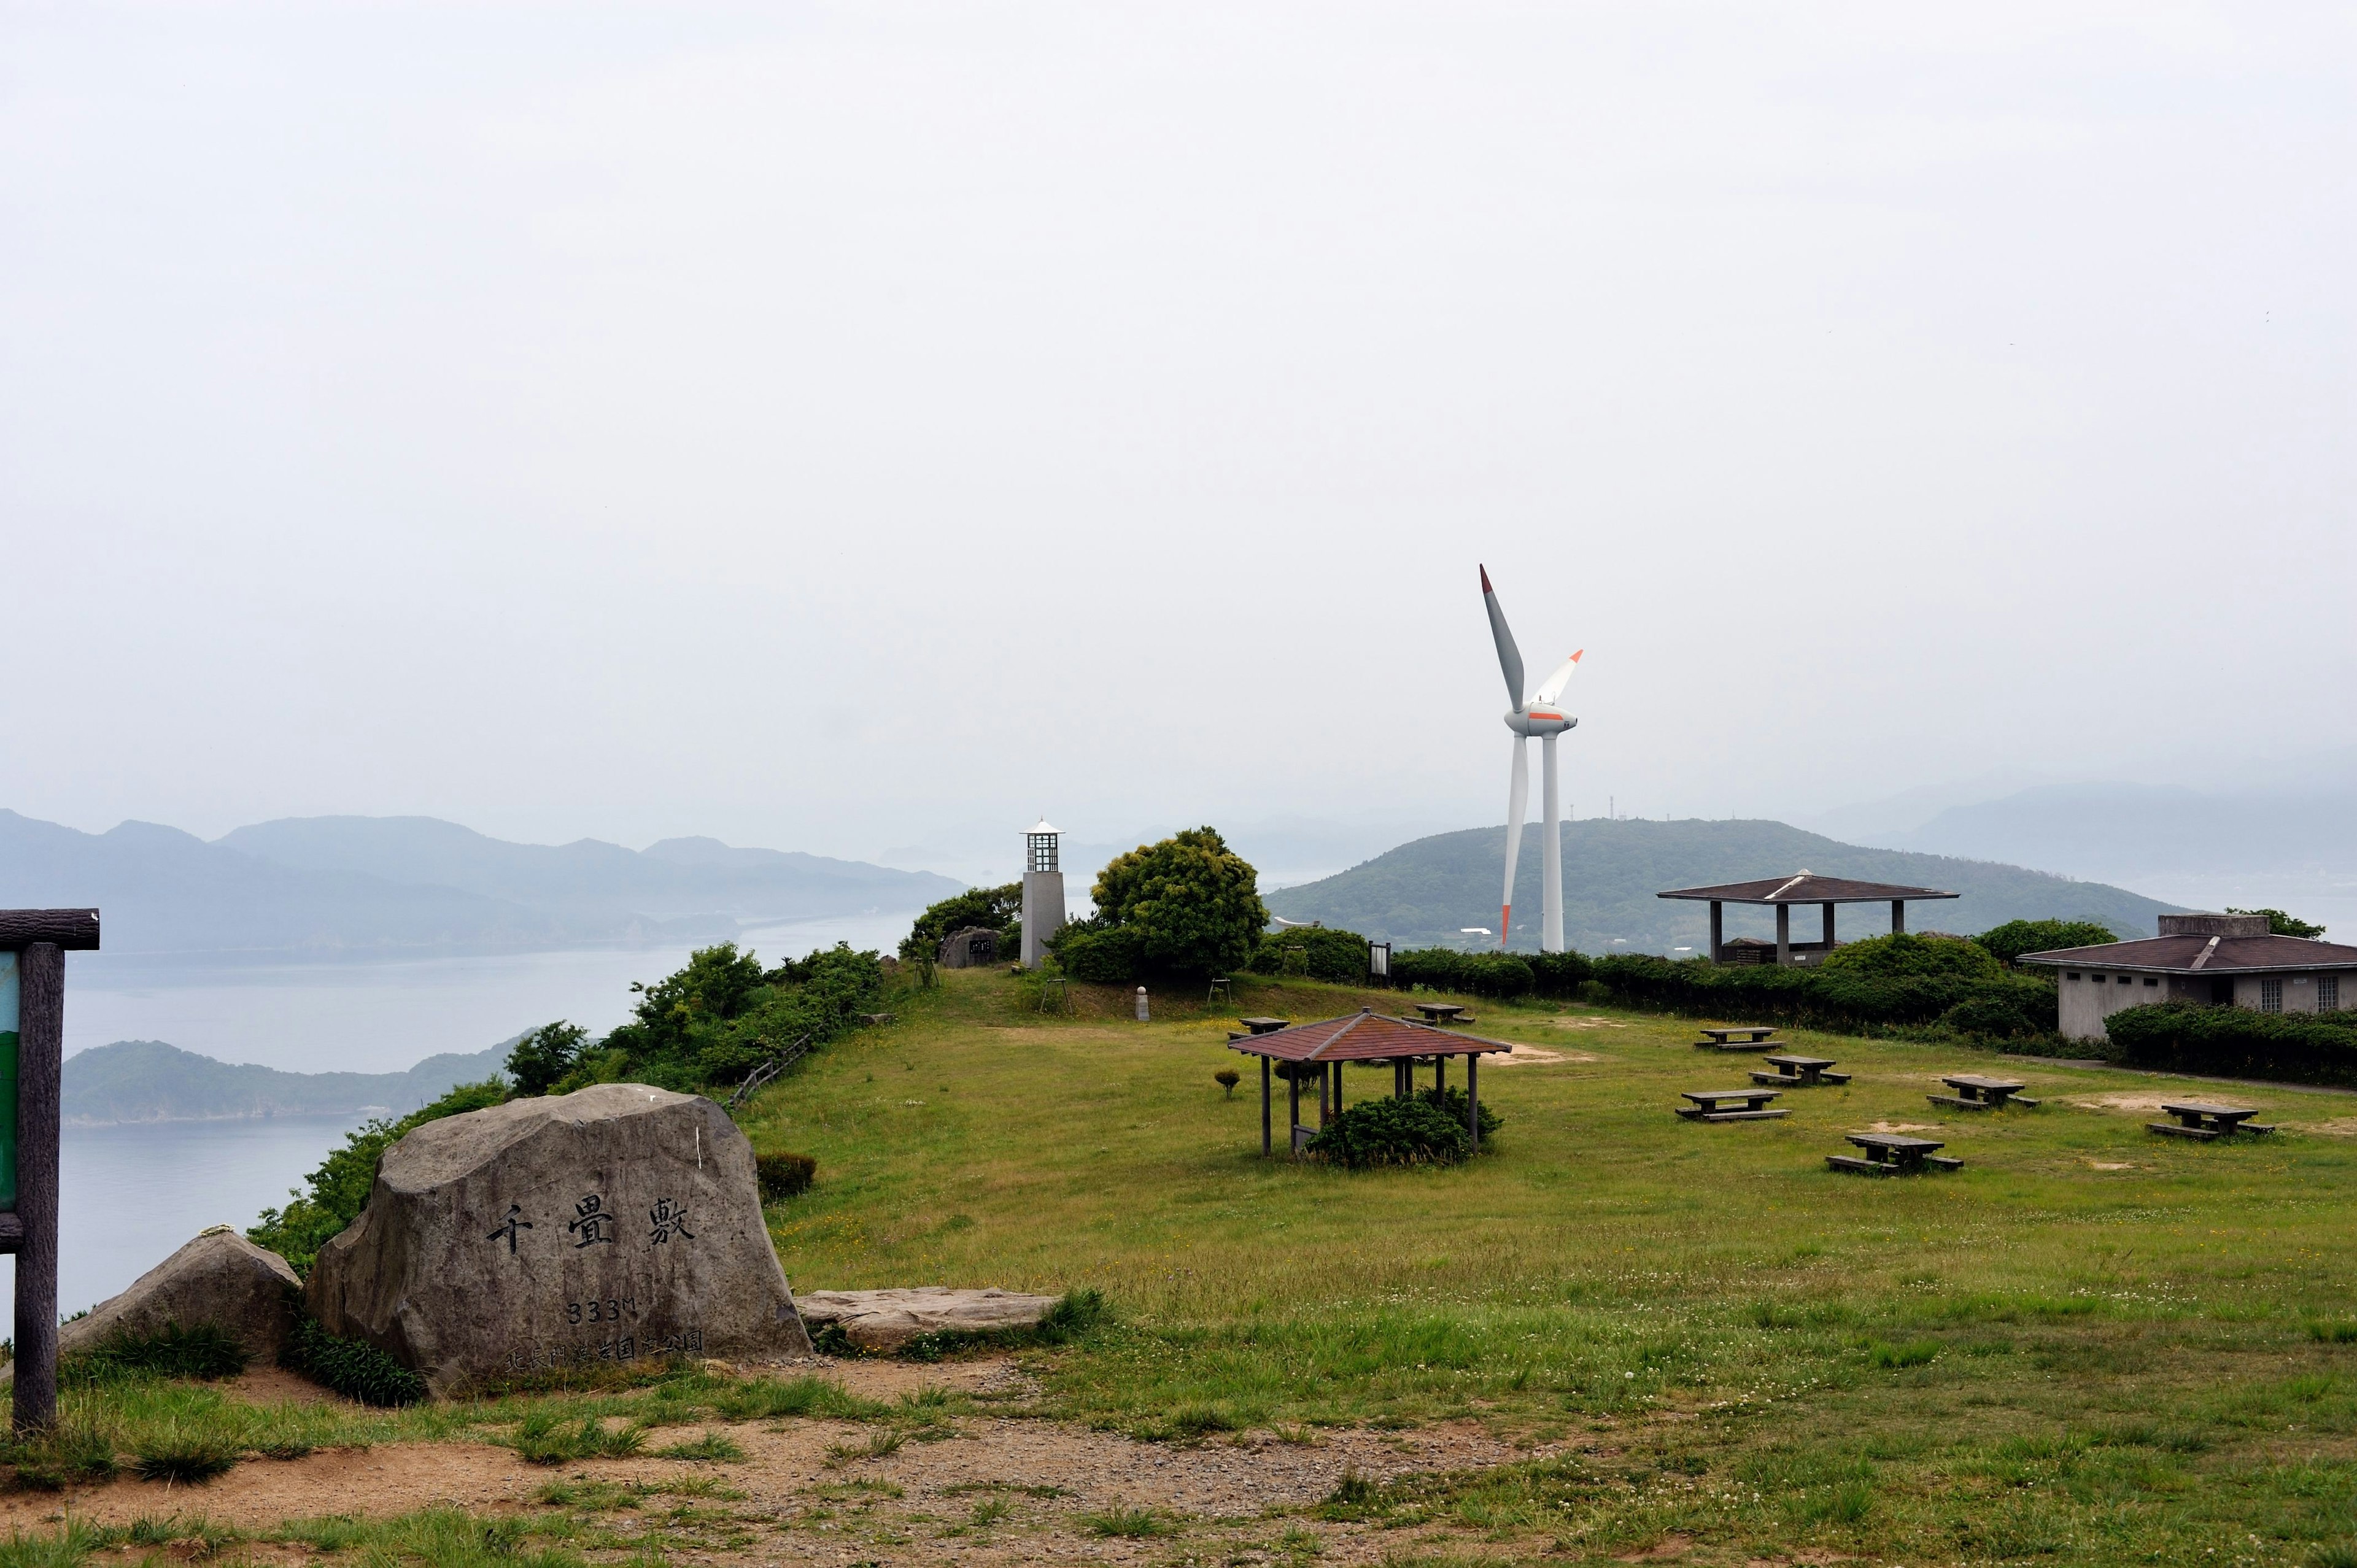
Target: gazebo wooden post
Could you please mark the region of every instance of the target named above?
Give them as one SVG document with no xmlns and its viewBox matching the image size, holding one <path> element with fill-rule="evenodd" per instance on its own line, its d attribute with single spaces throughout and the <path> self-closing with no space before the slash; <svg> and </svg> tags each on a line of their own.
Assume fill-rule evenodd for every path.
<svg viewBox="0 0 2357 1568">
<path fill-rule="evenodd" d="M 1294 1130 L 1299 1126 L 1299 1116 L 1300 1083 L 1297 1074 L 1298 1063 L 1295 1063 L 1287 1078 L 1289 1112 L 1288 1129 L 1288 1146 L 1297 1158 L 1297 1149 Z"/>
<path fill-rule="evenodd" d="M 1271 1060 L 1264 1055 L 1261 1059 L 1261 1120 L 1263 1138 L 1263 1154 L 1265 1158 L 1272 1154 L 1272 1101 Z"/>
<path fill-rule="evenodd" d="M 1437 1096 L 1445 1094 L 1446 1055 L 1436 1055 L 1435 1059 L 1436 1076 L 1435 1088 Z"/>
<path fill-rule="evenodd" d="M 1823 929 L 1823 942 L 1829 952 L 1835 945 L 1835 905 L 1829 901 L 1822 905 Z"/>
<path fill-rule="evenodd" d="M 1776 914 L 1776 961 L 1779 966 L 1789 965 L 1792 961 L 1790 949 L 1790 904 L 1779 903 L 1775 905 Z"/>
<path fill-rule="evenodd" d="M 1473 1153 L 1479 1153 L 1478 1052 L 1468 1055 L 1469 1133 Z"/>
<path fill-rule="evenodd" d="M 1890 904 L 1891 913 L 1890 931 L 1894 934 L 1905 932 L 1905 901 L 1901 899 L 1893 899 Z"/>
<path fill-rule="evenodd" d="M 1338 1058 L 1332 1065 L 1334 1079 L 1334 1115 L 1339 1119 L 1343 1111 L 1344 1063 Z"/>
<path fill-rule="evenodd" d="M 1709 956 L 1714 964 L 1721 963 L 1724 942 L 1723 932 L 1723 901 L 1714 899 L 1709 902 Z"/>
</svg>

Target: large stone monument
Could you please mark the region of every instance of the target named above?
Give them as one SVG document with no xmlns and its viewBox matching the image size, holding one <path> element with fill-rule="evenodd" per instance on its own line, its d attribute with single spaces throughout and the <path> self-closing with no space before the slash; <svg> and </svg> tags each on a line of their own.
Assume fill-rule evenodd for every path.
<svg viewBox="0 0 2357 1568">
<path fill-rule="evenodd" d="M 388 1150 L 361 1217 L 321 1250 L 306 1288 L 308 1307 L 330 1334 L 373 1342 L 421 1373 L 437 1395 L 476 1381 L 558 1367 L 675 1354 L 732 1358 L 809 1355 L 810 1343 L 763 1221 L 750 1144 L 712 1101 L 641 1085 L 616 1084 L 511 1103 L 422 1125 Z"/>
</svg>

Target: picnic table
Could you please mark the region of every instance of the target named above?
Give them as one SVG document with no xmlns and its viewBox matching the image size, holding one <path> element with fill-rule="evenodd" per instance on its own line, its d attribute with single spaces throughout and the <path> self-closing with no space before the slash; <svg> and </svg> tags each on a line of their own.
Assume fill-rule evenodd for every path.
<svg viewBox="0 0 2357 1568">
<path fill-rule="evenodd" d="M 1759 1049 L 1770 1042 L 1778 1029 L 1771 1026 L 1708 1026 L 1699 1029 L 1705 1038 L 1695 1042 L 1697 1048 L 1748 1051 Z"/>
<path fill-rule="evenodd" d="M 1275 1032 L 1288 1027 L 1290 1024 L 1290 1019 L 1273 1017 L 1242 1017 L 1238 1021 L 1243 1024 L 1252 1036 L 1256 1036 Z"/>
<path fill-rule="evenodd" d="M 2177 1118 L 2177 1122 L 2147 1122 L 2148 1130 L 2158 1133 L 2207 1140 L 2231 1136 L 2236 1133 L 2268 1133 L 2277 1130 L 2275 1124 L 2259 1124 L 2249 1120 L 2260 1112 L 2255 1108 L 2230 1106 L 2203 1102 L 2164 1103 L 2160 1109 Z"/>
<path fill-rule="evenodd" d="M 1437 1025 L 1456 1019 L 1466 1011 L 1461 1004 L 1437 1003 L 1419 1003 L 1415 1004 L 1417 1011 L 1424 1015 L 1427 1021 Z"/>
<path fill-rule="evenodd" d="M 1962 1074 L 1943 1078 L 1943 1081 L 1957 1091 L 1953 1095 L 1930 1094 L 1926 1097 L 1932 1103 L 1959 1110 L 1984 1111 L 2008 1105 L 2037 1107 L 2040 1101 L 2021 1096 L 2019 1092 L 2026 1086 L 2025 1082 L 1975 1074 Z"/>
<path fill-rule="evenodd" d="M 1772 1072 L 1754 1070 L 1751 1074 L 1754 1082 L 1786 1087 L 1805 1087 L 1824 1084 L 1847 1084 L 1852 1075 L 1829 1070 L 1836 1064 L 1833 1059 L 1789 1054 L 1773 1054 L 1761 1058 L 1778 1070 Z"/>
<path fill-rule="evenodd" d="M 1683 1118 L 1710 1122 L 1774 1119 L 1789 1115 L 1788 1110 L 1764 1108 L 1768 1102 L 1778 1097 L 1781 1090 L 1770 1089 L 1737 1089 L 1682 1092 L 1682 1097 L 1694 1103 L 1690 1106 L 1676 1108 L 1676 1114 Z"/>
<path fill-rule="evenodd" d="M 1942 1142 L 1898 1134 L 1855 1133 L 1845 1135 L 1849 1143 L 1867 1152 L 1865 1157 L 1836 1155 L 1824 1156 L 1830 1168 L 1878 1176 L 1919 1174 L 1928 1167 L 1944 1170 L 1961 1169 L 1962 1159 L 1939 1156 L 1932 1152 L 1944 1146 Z"/>
</svg>

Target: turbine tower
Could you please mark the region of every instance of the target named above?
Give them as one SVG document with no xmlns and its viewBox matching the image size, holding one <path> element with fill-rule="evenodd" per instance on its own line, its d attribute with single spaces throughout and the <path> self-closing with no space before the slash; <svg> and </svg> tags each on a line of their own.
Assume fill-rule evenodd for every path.
<svg viewBox="0 0 2357 1568">
<path fill-rule="evenodd" d="M 1527 738 L 1540 736 L 1543 745 L 1544 832 L 1542 952 L 1564 950 L 1557 737 L 1578 722 L 1560 710 L 1559 700 L 1585 650 L 1575 651 L 1526 698 L 1523 660 L 1483 566 L 1480 573 L 1484 602 L 1512 707 L 1503 720 L 1513 735 L 1501 929 L 1501 947 L 1510 938 L 1512 903 L 1528 795 Z"/>
</svg>

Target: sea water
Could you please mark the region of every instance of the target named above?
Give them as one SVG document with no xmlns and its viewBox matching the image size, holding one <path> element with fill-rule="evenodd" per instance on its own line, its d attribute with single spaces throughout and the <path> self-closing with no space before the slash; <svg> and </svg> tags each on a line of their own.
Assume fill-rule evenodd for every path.
<svg viewBox="0 0 2357 1568">
<path fill-rule="evenodd" d="M 156 1039 L 221 1060 L 301 1071 L 397 1072 L 439 1052 L 477 1053 L 523 1030 L 563 1017 L 600 1032 L 624 1020 L 635 1000 L 630 983 L 651 983 L 679 969 L 689 954 L 685 946 L 411 961 L 245 967 L 176 962 L 104 963 L 104 955 L 68 954 L 66 1054 L 124 1038 Z M 304 1116 L 65 1128 L 60 1140 L 59 1310 L 70 1314 L 117 1293 L 207 1226 L 223 1222 L 243 1230 L 264 1208 L 277 1206 L 365 1116 Z M 906 911 L 801 921 L 745 931 L 738 942 L 771 962 L 845 940 L 858 948 L 892 951 L 914 916 Z M 13 1262 L 0 1272 L 0 1333 L 13 1335 Z"/>
</svg>

